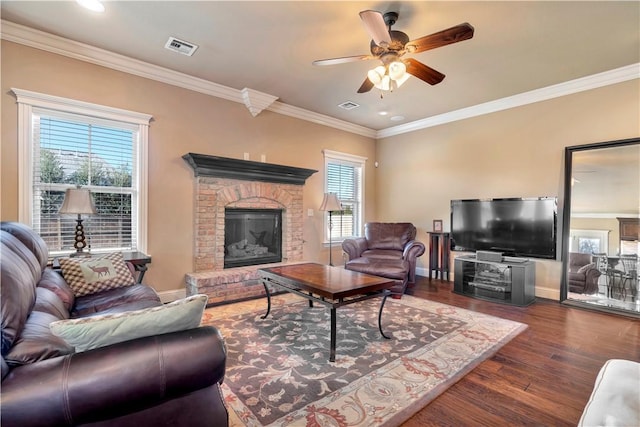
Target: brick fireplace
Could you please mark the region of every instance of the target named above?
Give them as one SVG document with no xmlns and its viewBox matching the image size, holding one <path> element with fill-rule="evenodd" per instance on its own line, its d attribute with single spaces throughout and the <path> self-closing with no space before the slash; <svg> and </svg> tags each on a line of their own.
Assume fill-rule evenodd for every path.
<svg viewBox="0 0 640 427">
<path fill-rule="evenodd" d="M 257 269 L 267 266 L 303 261 L 303 187 L 307 178 L 318 171 L 307 169 L 190 153 L 182 157 L 194 168 L 195 182 L 194 255 L 194 272 L 185 275 L 187 295 L 199 293 L 208 295 L 210 304 L 222 303 L 252 298 L 264 295 L 264 289 L 257 276 Z M 264 264 L 224 269 L 225 247 L 225 208 L 264 209 L 282 209 L 282 263 Z"/>
</svg>

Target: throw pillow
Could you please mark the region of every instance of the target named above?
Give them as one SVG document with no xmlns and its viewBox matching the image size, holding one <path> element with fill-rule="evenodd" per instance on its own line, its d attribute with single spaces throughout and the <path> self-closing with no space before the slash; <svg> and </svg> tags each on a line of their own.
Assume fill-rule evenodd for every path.
<svg viewBox="0 0 640 427">
<path fill-rule="evenodd" d="M 198 294 L 165 305 L 138 310 L 108 315 L 99 315 L 85 318 L 64 320 L 52 322 L 49 326 L 53 334 L 62 338 L 70 345 L 74 347 L 77 353 L 134 339 L 195 328 L 199 326 L 208 299 L 206 295 Z"/>
<path fill-rule="evenodd" d="M 59 260 L 63 275 L 76 297 L 90 294 L 120 287 L 134 285 L 135 281 L 128 267 L 124 261 L 122 253 L 119 252 L 106 255 L 94 257 L 71 258 L 62 258 Z"/>
</svg>

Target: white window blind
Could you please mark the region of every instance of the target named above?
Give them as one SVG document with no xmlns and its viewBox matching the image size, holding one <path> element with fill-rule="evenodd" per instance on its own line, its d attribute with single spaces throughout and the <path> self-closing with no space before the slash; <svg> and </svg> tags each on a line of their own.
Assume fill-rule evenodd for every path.
<svg viewBox="0 0 640 427">
<path fill-rule="evenodd" d="M 337 241 L 360 234 L 363 214 L 362 210 L 364 189 L 364 163 L 366 159 L 361 157 L 325 150 L 325 172 L 326 180 L 325 185 L 326 193 L 336 193 L 342 205 L 343 211 L 332 213 L 331 240 Z M 324 239 L 329 239 L 327 234 Z"/>
<path fill-rule="evenodd" d="M 34 183 L 32 225 L 46 241 L 51 251 L 67 251 L 73 249 L 76 217 L 58 214 L 66 189 L 81 186 L 90 190 L 96 207 L 96 214 L 84 218 L 85 230 L 88 245 L 91 250 L 137 250 L 136 232 L 137 224 L 135 212 L 136 188 L 136 162 L 134 149 L 137 139 L 135 128 L 119 123 L 107 123 L 84 117 L 34 112 L 33 119 L 33 179 Z"/>
<path fill-rule="evenodd" d="M 140 220 L 146 216 L 146 174 L 143 170 L 146 164 L 146 140 L 148 123 L 150 116 L 83 103 L 14 89 L 21 107 L 19 115 L 20 122 L 21 168 L 29 173 L 21 172 L 21 197 L 28 200 L 21 203 L 21 220 L 30 224 L 45 240 L 52 254 L 74 251 L 74 238 L 77 215 L 59 215 L 66 189 L 79 186 L 90 190 L 96 209 L 96 215 L 82 215 L 87 245 L 91 251 L 145 251 L 146 229 Z M 134 119 L 128 121 L 129 112 Z"/>
</svg>

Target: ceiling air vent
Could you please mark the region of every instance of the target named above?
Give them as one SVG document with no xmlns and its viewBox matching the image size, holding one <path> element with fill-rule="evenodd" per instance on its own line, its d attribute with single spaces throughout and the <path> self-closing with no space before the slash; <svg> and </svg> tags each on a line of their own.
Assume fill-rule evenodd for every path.
<svg viewBox="0 0 640 427">
<path fill-rule="evenodd" d="M 191 57 L 198 47 L 198 46 L 192 43 L 181 40 L 174 37 L 170 37 L 165 45 L 165 48 Z"/>
<path fill-rule="evenodd" d="M 354 102 L 350 101 L 346 101 L 338 105 L 341 109 L 342 108 L 346 110 L 350 110 L 356 108 L 358 108 L 360 105 Z"/>
</svg>

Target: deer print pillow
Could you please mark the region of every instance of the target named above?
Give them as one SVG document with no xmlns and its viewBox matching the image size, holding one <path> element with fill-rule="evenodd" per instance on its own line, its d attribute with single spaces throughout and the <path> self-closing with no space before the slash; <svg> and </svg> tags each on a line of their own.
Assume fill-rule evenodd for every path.
<svg viewBox="0 0 640 427">
<path fill-rule="evenodd" d="M 76 297 L 87 295 L 111 289 L 132 285 L 136 282 L 123 258 L 122 253 L 118 252 L 100 256 L 94 256 L 78 258 L 62 258 L 59 260 L 63 275 L 68 284 L 73 291 Z"/>
</svg>

